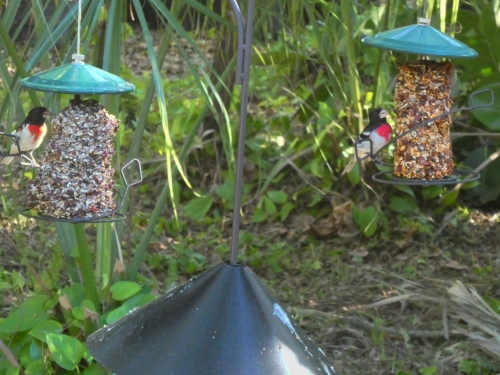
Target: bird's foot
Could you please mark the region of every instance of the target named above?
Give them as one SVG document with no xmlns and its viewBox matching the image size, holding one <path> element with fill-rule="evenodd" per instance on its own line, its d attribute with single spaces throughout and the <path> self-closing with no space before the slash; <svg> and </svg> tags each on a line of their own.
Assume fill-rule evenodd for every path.
<svg viewBox="0 0 500 375">
<path fill-rule="evenodd" d="M 40 168 L 40 166 L 36 161 L 30 151 L 29 156 L 24 155 L 20 155 L 28 161 L 29 162 L 20 163 L 23 165 L 28 165 L 32 167 L 33 168 Z"/>
<path fill-rule="evenodd" d="M 28 161 L 29 162 L 21 162 L 21 165 L 27 165 L 33 167 L 40 167 L 40 166 L 32 156 L 31 158 L 23 154 L 24 155 L 20 155 Z M 31 157 L 31 154 L 30 155 Z"/>
<path fill-rule="evenodd" d="M 31 161 L 29 162 L 22 162 L 19 164 L 24 165 L 38 168 L 41 166 L 35 161 Z"/>
</svg>

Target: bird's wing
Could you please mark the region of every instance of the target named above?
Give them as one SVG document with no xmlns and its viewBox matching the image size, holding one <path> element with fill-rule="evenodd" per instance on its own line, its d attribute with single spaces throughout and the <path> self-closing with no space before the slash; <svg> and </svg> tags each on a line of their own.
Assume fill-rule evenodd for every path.
<svg viewBox="0 0 500 375">
<path fill-rule="evenodd" d="M 380 121 L 370 121 L 368 125 L 364 128 L 363 132 L 361 133 L 365 138 L 369 136 L 370 133 L 380 125 L 382 121 L 378 120 Z"/>
<path fill-rule="evenodd" d="M 16 130 L 15 133 L 20 132 L 22 131 L 25 124 L 26 123 L 21 123 Z"/>
<path fill-rule="evenodd" d="M 359 136 L 360 139 L 368 139 L 370 135 L 371 130 L 369 130 L 365 129 Z"/>
</svg>

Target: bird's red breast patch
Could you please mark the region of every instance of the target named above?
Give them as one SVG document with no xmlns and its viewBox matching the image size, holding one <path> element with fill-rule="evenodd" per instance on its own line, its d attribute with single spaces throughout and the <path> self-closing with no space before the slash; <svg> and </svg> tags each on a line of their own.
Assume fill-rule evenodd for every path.
<svg viewBox="0 0 500 375">
<path fill-rule="evenodd" d="M 43 133 L 43 124 L 42 126 L 32 125 L 28 125 L 27 127 L 30 133 L 34 137 L 33 141 L 36 142 Z"/>
<path fill-rule="evenodd" d="M 387 140 L 391 137 L 392 131 L 392 129 L 390 125 L 386 123 L 382 123 L 377 129 L 377 134 Z"/>
</svg>

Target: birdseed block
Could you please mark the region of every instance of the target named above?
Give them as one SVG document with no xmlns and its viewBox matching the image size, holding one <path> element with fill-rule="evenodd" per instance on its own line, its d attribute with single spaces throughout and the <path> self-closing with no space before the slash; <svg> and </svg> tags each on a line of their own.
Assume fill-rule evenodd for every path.
<svg viewBox="0 0 500 375">
<path fill-rule="evenodd" d="M 428 60 L 423 60 L 415 62 L 406 62 L 399 67 L 400 73 L 397 79 L 395 91 L 396 136 L 411 129 L 420 123 L 449 111 L 452 109 L 451 89 L 452 75 L 452 64 L 448 62 L 439 62 Z M 449 115 L 421 127 L 413 131 L 396 141 L 394 168 L 394 174 L 401 177 L 425 180 L 440 179 L 450 175 L 453 171 L 452 148 L 450 137 L 451 116 Z"/>
<path fill-rule="evenodd" d="M 107 113 L 104 107 L 92 100 L 88 100 L 64 109 L 52 120 L 52 136 L 39 160 L 40 167 L 36 177 L 28 184 L 28 199 L 29 207 L 38 211 L 38 214 L 67 219 L 78 218 L 91 218 L 108 215 L 114 210 L 116 205 L 113 196 L 114 181 L 113 180 L 114 170 L 111 165 L 111 158 L 114 151 L 114 136 L 118 128 L 119 120 Z"/>
</svg>

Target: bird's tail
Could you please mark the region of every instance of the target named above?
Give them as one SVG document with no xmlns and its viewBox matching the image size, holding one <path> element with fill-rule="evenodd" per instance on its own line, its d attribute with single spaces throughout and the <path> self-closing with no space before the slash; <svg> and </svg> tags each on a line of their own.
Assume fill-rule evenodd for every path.
<svg viewBox="0 0 500 375">
<path fill-rule="evenodd" d="M 7 165 L 11 163 L 14 158 L 15 157 L 9 156 L 11 157 L 7 156 L 9 157 L 5 157 L 0 161 L 0 165 L 1 164 Z"/>
<path fill-rule="evenodd" d="M 13 161 L 14 157 L 12 156 L 5 156 L 0 162 L 0 164 L 7 165 L 11 163 Z M 9 154 L 18 154 L 19 150 L 16 145 L 17 144 L 12 144 L 11 147 Z"/>
<path fill-rule="evenodd" d="M 357 159 L 355 155 L 354 154 L 345 168 L 341 175 L 342 177 L 345 174 L 350 172 L 354 167 L 357 161 Z"/>
</svg>

